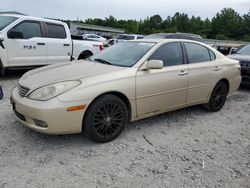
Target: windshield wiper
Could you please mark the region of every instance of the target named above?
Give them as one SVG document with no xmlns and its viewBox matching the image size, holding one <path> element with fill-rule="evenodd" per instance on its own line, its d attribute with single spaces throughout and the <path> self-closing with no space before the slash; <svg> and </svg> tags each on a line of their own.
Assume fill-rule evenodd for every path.
<svg viewBox="0 0 250 188">
<path fill-rule="evenodd" d="M 113 65 L 111 63 L 103 59 L 97 59 L 99 58 L 93 60 L 104 64 L 111 65 Z"/>
</svg>

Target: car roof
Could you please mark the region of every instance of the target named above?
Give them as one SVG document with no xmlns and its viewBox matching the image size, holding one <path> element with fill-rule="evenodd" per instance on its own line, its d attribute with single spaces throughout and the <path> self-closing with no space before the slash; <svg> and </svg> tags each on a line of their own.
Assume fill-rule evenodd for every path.
<svg viewBox="0 0 250 188">
<path fill-rule="evenodd" d="M 152 36 L 167 37 L 171 36 L 182 37 L 188 37 L 198 39 L 204 39 L 199 35 L 191 33 L 183 33 L 177 32 L 175 33 L 157 33 L 151 34 L 146 36 L 146 38 Z"/>
<path fill-rule="evenodd" d="M 26 19 L 29 20 L 27 19 L 35 20 L 43 22 L 48 22 L 60 24 L 65 24 L 64 22 L 52 19 L 46 18 L 36 17 L 24 15 L 12 14 L 0 14 L 0 16 L 10 16 L 18 18 Z"/>
<path fill-rule="evenodd" d="M 190 42 L 199 44 L 203 44 L 203 45 L 205 44 L 194 40 L 182 39 L 170 39 L 172 38 L 166 39 L 144 39 L 146 38 L 142 39 L 135 40 L 133 41 L 148 42 L 159 43 L 174 42 Z"/>
</svg>

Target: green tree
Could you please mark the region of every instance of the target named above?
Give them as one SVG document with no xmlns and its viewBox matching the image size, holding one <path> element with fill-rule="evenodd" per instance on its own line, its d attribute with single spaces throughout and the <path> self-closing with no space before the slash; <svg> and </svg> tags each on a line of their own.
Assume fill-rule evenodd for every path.
<svg viewBox="0 0 250 188">
<path fill-rule="evenodd" d="M 241 36 L 242 28 L 242 19 L 240 15 L 237 12 L 230 8 L 224 8 L 221 12 L 217 13 L 216 16 L 212 19 L 212 23 L 211 28 L 212 28 L 213 36 L 217 36 L 219 34 L 223 35 L 227 38 L 234 38 L 236 39 L 240 37 Z"/>
<path fill-rule="evenodd" d="M 186 32 L 198 34 L 202 35 L 204 38 L 225 39 L 241 40 L 250 41 L 250 11 L 242 16 L 234 10 L 230 8 L 225 8 L 216 14 L 211 20 L 207 18 L 203 20 L 199 17 L 192 16 L 191 19 L 187 14 L 178 12 L 173 16 L 168 16 L 167 19 L 163 20 L 160 15 L 154 15 L 138 21 L 134 20 L 118 20 L 112 15 L 104 19 L 97 18 L 91 19 L 93 18 L 86 19 L 85 21 L 77 20 L 78 23 L 83 23 L 104 26 L 124 29 L 126 33 L 135 33 L 147 35 L 149 34 L 163 32 L 169 33 L 180 32 Z M 70 20 L 64 20 L 69 26 Z"/>
<path fill-rule="evenodd" d="M 188 15 L 183 13 L 181 14 L 178 12 L 172 17 L 170 27 L 174 28 L 175 26 L 177 29 L 177 31 L 182 32 L 189 32 L 190 28 L 190 22 L 188 16 Z"/>
</svg>

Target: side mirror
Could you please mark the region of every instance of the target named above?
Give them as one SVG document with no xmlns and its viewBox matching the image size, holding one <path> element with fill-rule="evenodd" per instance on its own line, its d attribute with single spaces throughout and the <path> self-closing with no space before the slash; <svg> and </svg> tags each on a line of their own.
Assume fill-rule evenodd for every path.
<svg viewBox="0 0 250 188">
<path fill-rule="evenodd" d="M 145 67 L 147 70 L 152 69 L 162 69 L 163 67 L 163 61 L 159 60 L 148 60 L 150 61 L 146 62 L 146 66 Z"/>
<path fill-rule="evenodd" d="M 23 39 L 24 37 L 23 38 L 23 33 L 22 32 L 11 30 L 13 31 L 9 31 L 8 34 L 8 38 L 15 39 Z"/>
</svg>

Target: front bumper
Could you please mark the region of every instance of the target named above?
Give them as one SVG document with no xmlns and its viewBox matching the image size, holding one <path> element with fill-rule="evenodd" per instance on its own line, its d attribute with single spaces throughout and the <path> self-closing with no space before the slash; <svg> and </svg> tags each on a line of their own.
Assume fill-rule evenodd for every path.
<svg viewBox="0 0 250 188">
<path fill-rule="evenodd" d="M 26 97 L 21 97 L 18 92 L 18 88 L 14 88 L 12 92 L 11 99 L 15 113 L 19 122 L 32 129 L 39 132 L 50 134 L 63 134 L 80 133 L 82 130 L 82 122 L 85 111 L 90 101 L 70 102 L 63 102 L 56 98 L 46 101 L 37 101 L 29 99 Z M 86 105 L 86 108 L 82 110 L 72 112 L 68 112 L 66 108 L 73 106 L 78 106 L 81 105 Z M 43 127 L 39 126 L 37 122 L 45 122 L 47 125 L 47 127 Z"/>
</svg>

